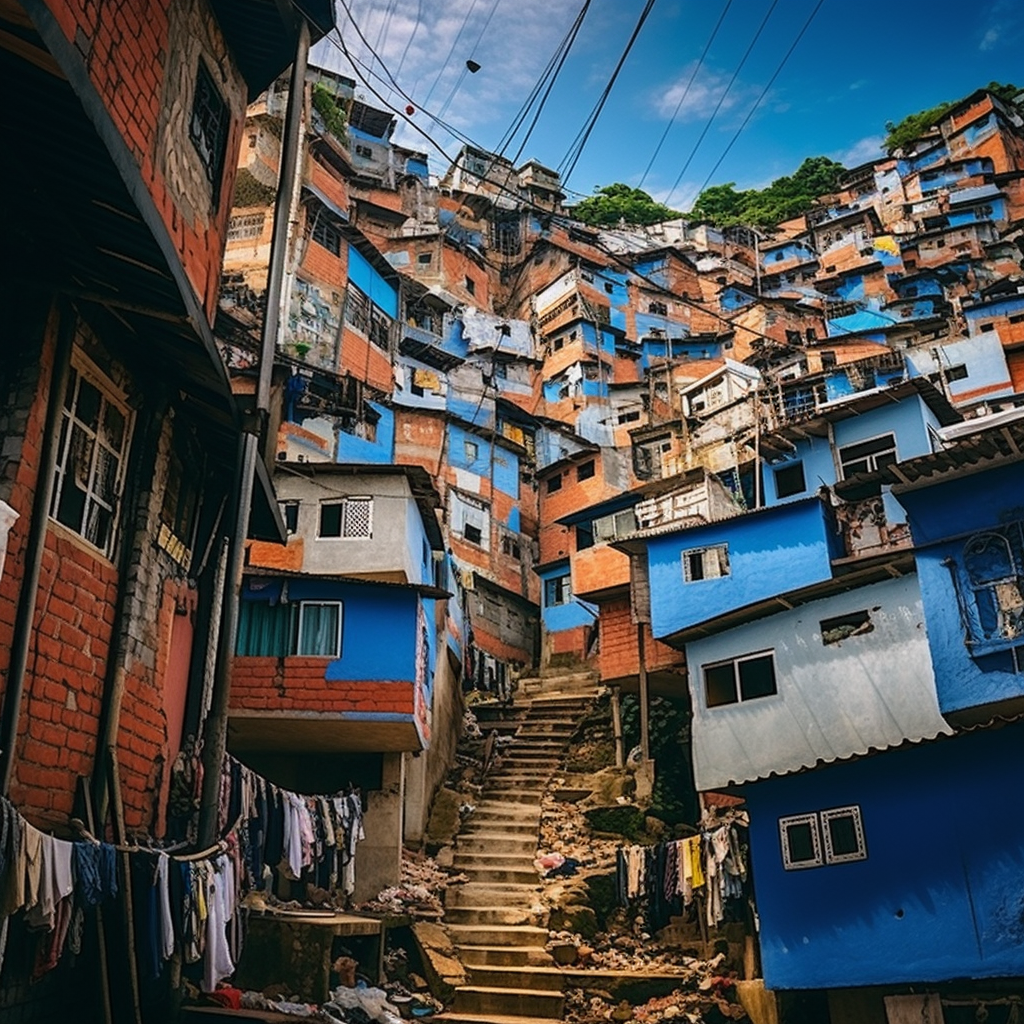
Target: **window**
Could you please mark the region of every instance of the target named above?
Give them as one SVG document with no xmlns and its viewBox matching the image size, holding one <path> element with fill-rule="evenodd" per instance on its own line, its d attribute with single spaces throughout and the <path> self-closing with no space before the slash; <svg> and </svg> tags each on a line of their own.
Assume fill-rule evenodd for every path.
<svg viewBox="0 0 1024 1024">
<path fill-rule="evenodd" d="M 668 308 L 666 302 L 652 301 L 649 304 L 648 311 L 652 314 L 665 316 L 668 312 Z"/>
<path fill-rule="evenodd" d="M 614 285 L 610 282 L 605 282 L 604 287 L 605 293 L 612 294 L 614 290 Z"/>
<path fill-rule="evenodd" d="M 988 322 L 979 325 L 980 332 L 992 332 L 995 328 L 995 322 Z"/>
<path fill-rule="evenodd" d="M 641 414 L 639 410 L 629 410 L 618 414 L 617 419 L 617 423 L 621 425 L 626 423 L 639 421 Z"/>
<path fill-rule="evenodd" d="M 544 602 L 546 607 L 568 604 L 572 599 L 571 585 L 571 578 L 569 574 L 559 576 L 545 580 L 544 587 Z"/>
<path fill-rule="evenodd" d="M 306 656 L 336 658 L 341 656 L 343 605 L 338 601 L 312 601 L 267 603 L 258 601 L 241 601 L 236 653 L 241 656 L 268 657 Z"/>
<path fill-rule="evenodd" d="M 477 545 L 481 545 L 482 539 L 482 531 L 479 526 L 471 523 L 466 523 L 463 532 L 463 538 L 467 541 Z"/>
<path fill-rule="evenodd" d="M 773 652 L 769 651 L 703 666 L 706 702 L 708 708 L 730 705 L 776 694 L 777 690 Z"/>
<path fill-rule="evenodd" d="M 296 501 L 281 502 L 280 506 L 287 533 L 291 535 L 297 532 L 298 526 L 298 516 L 300 503 Z"/>
<path fill-rule="evenodd" d="M 477 443 L 471 440 L 464 440 L 464 455 L 467 461 L 472 462 L 477 460 L 479 453 L 479 448 Z"/>
<path fill-rule="evenodd" d="M 593 546 L 594 542 L 594 535 L 592 523 L 580 523 L 575 526 L 576 551 L 584 550 Z"/>
<path fill-rule="evenodd" d="M 774 469 L 774 475 L 776 497 L 780 499 L 803 493 L 806 489 L 806 482 L 802 462 L 796 462 Z"/>
<path fill-rule="evenodd" d="M 195 85 L 189 128 L 189 136 L 202 162 L 203 167 L 212 189 L 212 203 L 214 207 L 218 206 L 221 181 L 223 174 L 227 137 L 229 125 L 229 113 L 227 105 L 217 90 L 213 77 L 201 59 L 197 66 Z"/>
<path fill-rule="evenodd" d="M 503 534 L 501 540 L 501 545 L 502 553 L 517 560 L 521 560 L 521 549 L 519 539 L 515 535 L 509 534 Z"/>
<path fill-rule="evenodd" d="M 821 364 L 822 370 L 827 370 L 835 368 L 837 364 L 837 360 L 836 353 L 833 351 L 825 350 L 821 352 Z"/>
<path fill-rule="evenodd" d="M 320 508 L 318 537 L 323 538 L 343 538 L 368 539 L 372 537 L 372 521 L 373 501 L 372 497 L 348 497 L 340 501 L 327 501 L 321 503 Z"/>
<path fill-rule="evenodd" d="M 894 435 L 890 433 L 876 438 L 842 447 L 838 450 L 842 478 L 846 479 L 858 473 L 874 472 L 897 462 L 896 444 Z"/>
<path fill-rule="evenodd" d="M 783 860 L 785 870 L 795 870 L 867 859 L 867 853 L 860 806 L 851 805 L 824 810 L 820 812 L 789 816 L 778 819 Z"/>
<path fill-rule="evenodd" d="M 948 382 L 962 380 L 968 378 L 969 374 L 968 367 L 964 364 L 954 365 L 945 370 L 945 377 Z"/>
<path fill-rule="evenodd" d="M 582 464 L 577 467 L 577 481 L 583 481 L 595 477 L 595 460 L 592 459 Z"/>
<path fill-rule="evenodd" d="M 827 645 L 838 643 L 850 637 L 873 631 L 874 627 L 868 610 L 862 610 L 852 613 L 821 620 L 819 624 L 822 644 Z"/>
<path fill-rule="evenodd" d="M 781 818 L 779 824 L 784 866 L 788 870 L 821 866 L 823 862 L 820 843 L 817 815 L 812 813 Z"/>
<path fill-rule="evenodd" d="M 636 531 L 638 526 L 634 510 L 630 508 L 623 511 L 602 517 L 593 521 L 592 527 L 595 540 L 601 542 L 607 542 L 623 537 Z"/>
<path fill-rule="evenodd" d="M 258 213 L 237 215 L 230 218 L 226 241 L 239 241 L 249 239 L 257 239 L 261 237 L 264 229 L 265 215 L 262 211 Z"/>
<path fill-rule="evenodd" d="M 101 378 L 89 379 L 80 368 L 71 367 L 63 405 L 51 510 L 51 516 L 108 555 L 113 551 L 115 537 L 117 512 L 124 485 L 124 473 L 131 422 L 129 410 L 123 398 L 99 383 Z"/>
<path fill-rule="evenodd" d="M 1024 550 L 1021 522 L 996 530 L 976 534 L 967 541 L 963 550 L 963 569 L 970 600 L 967 609 L 969 642 L 1005 645 L 1005 641 L 1019 639 L 1024 633 Z"/>
<path fill-rule="evenodd" d="M 341 244 L 341 234 L 326 215 L 319 214 L 315 218 L 311 234 L 312 240 L 336 256 L 340 256 Z"/>
<path fill-rule="evenodd" d="M 467 292 L 471 295 L 475 295 L 476 287 L 475 282 L 467 276 L 465 278 L 465 288 Z"/>
<path fill-rule="evenodd" d="M 559 491 L 562 486 L 562 474 L 557 474 L 547 479 L 546 484 L 546 490 L 549 494 Z"/>
<path fill-rule="evenodd" d="M 682 555 L 683 574 L 685 582 L 690 583 L 729 576 L 730 572 L 727 543 L 708 547 L 683 550 Z"/>
<path fill-rule="evenodd" d="M 325 602 L 303 601 L 299 603 L 298 632 L 295 654 L 302 656 L 311 656 L 337 658 L 341 655 L 341 630 L 342 606 L 340 602 Z"/>
<path fill-rule="evenodd" d="M 421 265 L 427 265 L 431 264 L 432 260 L 432 253 L 421 253 L 417 255 L 417 263 Z"/>
<path fill-rule="evenodd" d="M 1024 313 L 1020 313 L 1009 316 L 1008 321 L 1012 324 L 1016 324 L 1024 322 Z"/>
<path fill-rule="evenodd" d="M 360 144 L 356 144 L 355 149 L 355 155 L 372 160 L 373 154 L 372 147 Z"/>
</svg>

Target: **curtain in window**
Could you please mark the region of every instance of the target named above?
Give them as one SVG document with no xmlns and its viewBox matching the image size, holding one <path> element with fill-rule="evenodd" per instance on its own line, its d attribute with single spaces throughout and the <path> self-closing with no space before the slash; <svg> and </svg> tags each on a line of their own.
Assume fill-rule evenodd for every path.
<svg viewBox="0 0 1024 1024">
<path fill-rule="evenodd" d="M 239 656 L 265 656 L 284 657 L 293 652 L 297 613 L 297 607 L 292 604 L 272 604 L 254 601 L 241 601 L 241 607 L 236 652 Z"/>
<path fill-rule="evenodd" d="M 337 657 L 339 649 L 341 606 L 336 603 L 323 603 L 303 602 L 297 651 L 298 655 Z"/>
</svg>

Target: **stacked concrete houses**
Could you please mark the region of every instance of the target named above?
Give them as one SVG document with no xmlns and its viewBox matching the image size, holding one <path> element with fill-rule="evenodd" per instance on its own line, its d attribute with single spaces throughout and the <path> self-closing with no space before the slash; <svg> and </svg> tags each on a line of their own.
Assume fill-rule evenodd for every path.
<svg viewBox="0 0 1024 1024">
<path fill-rule="evenodd" d="M 249 546 L 242 614 L 263 617 L 287 591 L 293 631 L 237 651 L 228 746 L 256 764 L 287 765 L 297 786 L 327 752 L 377 783 L 382 818 L 414 841 L 443 766 L 462 691 L 505 697 L 524 670 L 586 664 L 616 691 L 656 693 L 690 702 L 692 775 L 706 806 L 723 793 L 749 807 L 763 976 L 769 988 L 799 992 L 833 1020 L 885 1020 L 914 1007 L 958 1020 L 956 1006 L 1012 1006 L 1005 978 L 1024 975 L 1019 884 L 1009 878 L 1024 852 L 1023 833 L 1005 804 L 1024 767 L 1011 751 L 1024 688 L 1017 666 L 1024 551 L 1020 549 L 1019 404 L 1024 387 L 1024 121 L 1018 108 L 983 90 L 966 98 L 906 149 L 846 173 L 837 192 L 770 233 L 675 221 L 643 229 L 598 230 L 573 220 L 555 172 L 466 146 L 438 179 L 422 154 L 394 144 L 395 117 L 357 98 L 352 81 L 312 70 L 306 84 L 305 152 L 297 173 L 275 380 L 277 441 L 274 479 L 290 539 Z M 228 237 L 217 334 L 237 391 L 246 389 L 266 273 L 284 86 L 280 81 L 249 110 Z M 303 648 L 302 616 L 333 608 L 324 649 Z"/>
<path fill-rule="evenodd" d="M 149 1019 L 160 991 L 109 934 L 131 936 L 156 842 L 220 857 L 242 824 L 255 887 L 264 885 L 265 808 L 348 806 L 344 888 L 356 903 L 398 880 L 402 847 L 423 840 L 432 797 L 451 762 L 468 691 L 508 700 L 524 674 L 585 665 L 615 692 L 662 694 L 689 705 L 691 771 L 702 806 L 746 801 L 763 975 L 768 988 L 803 994 L 823 1020 L 961 1020 L 966 1005 L 1011 1021 L 1023 973 L 1019 721 L 1024 705 L 1024 488 L 1017 463 L 1024 457 L 1024 119 L 1018 106 L 979 90 L 901 152 L 847 172 L 838 191 L 770 233 L 684 221 L 600 231 L 575 221 L 554 171 L 466 146 L 438 178 L 423 153 L 395 143 L 396 116 L 363 100 L 350 79 L 291 62 L 332 25 L 330 5 L 214 1 L 92 5 L 23 0 L 0 9 L 0 54 L 19 159 L 4 158 L 6 233 L 20 269 L 8 279 L 12 357 L 0 361 L 0 857 L 11 850 L 3 822 L 50 843 L 111 841 L 138 889 L 88 909 L 82 953 L 53 959 L 52 930 L 22 943 L 35 892 L 3 890 L 12 939 L 0 979 L 0 1012 L 65 1014 L 87 978 L 114 1018 Z M 169 954 L 162 978 L 200 969 Z"/>
</svg>

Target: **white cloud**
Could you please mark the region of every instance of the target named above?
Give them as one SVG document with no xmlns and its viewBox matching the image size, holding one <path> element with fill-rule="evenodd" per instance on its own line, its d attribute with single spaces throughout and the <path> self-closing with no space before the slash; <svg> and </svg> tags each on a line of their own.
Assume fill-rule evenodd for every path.
<svg viewBox="0 0 1024 1024">
<path fill-rule="evenodd" d="M 1020 40 L 1023 27 L 1019 0 L 994 0 L 987 13 L 985 20 L 985 27 L 978 45 L 980 51 L 987 52 L 1002 46 L 1007 46 Z"/>
<path fill-rule="evenodd" d="M 721 99 L 720 114 L 738 107 L 747 108 L 758 91 L 757 86 L 749 86 L 738 81 L 729 89 L 729 80 L 731 76 L 705 68 L 700 71 L 690 84 L 696 62 L 690 62 L 668 86 L 663 86 L 651 94 L 651 106 L 658 116 L 667 120 L 674 116 L 678 124 L 707 119 Z"/>
<path fill-rule="evenodd" d="M 830 154 L 831 158 L 849 167 L 854 167 L 882 157 L 884 153 L 882 146 L 884 140 L 881 135 L 872 135 L 862 138 L 848 147 Z"/>
</svg>

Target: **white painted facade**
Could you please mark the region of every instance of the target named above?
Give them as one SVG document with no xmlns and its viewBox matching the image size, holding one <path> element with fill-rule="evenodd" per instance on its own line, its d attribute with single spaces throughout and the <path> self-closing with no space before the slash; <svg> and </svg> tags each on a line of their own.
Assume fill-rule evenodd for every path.
<svg viewBox="0 0 1024 1024">
<path fill-rule="evenodd" d="M 830 596 L 687 645 L 686 653 L 693 710 L 693 752 L 696 787 L 705 791 L 812 766 L 951 732 L 939 711 L 917 576 L 910 575 Z M 705 684 L 705 666 L 772 651 L 777 693 L 709 708 Z M 869 615 L 871 629 L 832 643 L 823 643 L 821 622 L 864 611 Z"/>
</svg>

